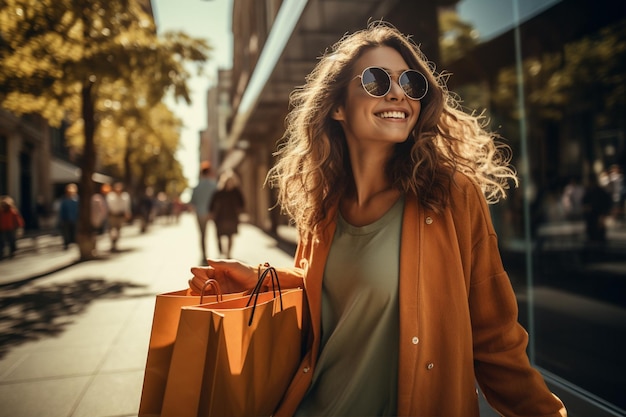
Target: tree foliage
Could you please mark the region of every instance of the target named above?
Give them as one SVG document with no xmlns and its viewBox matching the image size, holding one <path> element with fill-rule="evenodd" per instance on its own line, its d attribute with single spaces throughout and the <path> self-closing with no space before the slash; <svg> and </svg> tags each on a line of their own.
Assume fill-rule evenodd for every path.
<svg viewBox="0 0 626 417">
<path fill-rule="evenodd" d="M 113 157 L 115 149 L 126 149 L 124 166 L 135 160 L 148 166 L 148 158 L 139 151 L 150 149 L 151 154 L 166 159 L 157 166 L 167 168 L 172 175 L 183 177 L 173 156 L 177 144 L 175 119 L 160 102 L 167 92 L 190 103 L 187 82 L 191 75 L 186 68 L 186 63 L 196 62 L 199 72 L 211 49 L 206 41 L 192 38 L 182 33 L 170 33 L 158 38 L 147 0 L 4 0 L 0 5 L 0 105 L 16 114 L 39 113 L 54 126 L 64 121 L 72 125 L 71 145 L 81 150 L 81 214 L 78 237 L 82 258 L 89 258 L 91 253 L 87 241 L 90 235 L 89 215 L 92 190 L 91 180 L 98 151 L 104 158 Z M 153 123 L 167 123 L 171 130 Z"/>
<path fill-rule="evenodd" d="M 571 114 L 592 114 L 596 128 L 620 128 L 626 108 L 626 26 L 622 23 L 605 28 L 596 34 L 565 44 L 562 50 L 529 57 L 523 61 L 523 77 L 527 104 L 535 113 L 539 119 L 558 121 Z M 504 69 L 499 73 L 496 90 L 493 95 L 494 102 L 509 113 L 512 119 L 519 120 L 519 110 L 516 105 L 519 78 L 514 67 Z"/>
<path fill-rule="evenodd" d="M 438 13 L 440 38 L 440 54 L 442 63 L 446 64 L 462 57 L 465 55 L 478 44 L 478 32 L 470 23 L 463 21 L 457 12 L 454 8 L 444 8 Z"/>
</svg>

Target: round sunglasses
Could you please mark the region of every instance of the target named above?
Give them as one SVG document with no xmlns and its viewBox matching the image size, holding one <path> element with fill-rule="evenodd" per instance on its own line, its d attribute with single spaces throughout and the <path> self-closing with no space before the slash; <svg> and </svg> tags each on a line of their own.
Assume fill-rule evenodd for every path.
<svg viewBox="0 0 626 417">
<path fill-rule="evenodd" d="M 371 96 L 377 98 L 381 98 L 388 94 L 391 89 L 392 77 L 385 69 L 378 67 L 369 67 L 364 69 L 361 75 L 357 75 L 360 79 L 364 90 Z M 420 100 L 426 96 L 428 89 L 428 82 L 425 76 L 420 71 L 408 69 L 402 72 L 398 78 L 398 83 L 407 97 L 413 100 Z"/>
</svg>

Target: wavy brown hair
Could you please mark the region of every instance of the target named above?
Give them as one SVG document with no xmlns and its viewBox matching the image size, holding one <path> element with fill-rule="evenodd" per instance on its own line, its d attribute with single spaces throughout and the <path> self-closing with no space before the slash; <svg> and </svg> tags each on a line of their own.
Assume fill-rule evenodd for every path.
<svg viewBox="0 0 626 417">
<path fill-rule="evenodd" d="M 396 145 L 393 155 L 387 163 L 386 172 L 393 186 L 405 193 L 414 193 L 424 207 L 437 211 L 442 210 L 448 203 L 453 177 L 456 172 L 462 172 L 479 184 L 490 203 L 505 197 L 510 180 L 517 184 L 515 172 L 509 165 L 510 157 L 509 147 L 496 142 L 497 135 L 486 130 L 486 122 L 482 115 L 470 115 L 462 111 L 456 97 L 448 92 L 443 75 L 436 73 L 416 44 L 388 23 L 378 21 L 369 24 L 366 29 L 345 36 L 328 50 L 307 77 L 305 85 L 294 90 L 290 96 L 290 112 L 286 119 L 286 130 L 276 153 L 278 161 L 269 172 L 266 181 L 270 186 L 278 188 L 278 204 L 295 222 L 302 236 L 314 230 L 327 216 L 330 210 L 337 205 L 342 195 L 352 189 L 353 177 L 344 133 L 339 123 L 330 116 L 337 103 L 345 103 L 347 87 L 353 78 L 354 62 L 369 49 L 382 46 L 392 47 L 399 52 L 411 69 L 416 69 L 425 74 L 429 84 L 428 94 L 421 100 L 421 110 L 417 123 L 406 141 Z"/>
</svg>

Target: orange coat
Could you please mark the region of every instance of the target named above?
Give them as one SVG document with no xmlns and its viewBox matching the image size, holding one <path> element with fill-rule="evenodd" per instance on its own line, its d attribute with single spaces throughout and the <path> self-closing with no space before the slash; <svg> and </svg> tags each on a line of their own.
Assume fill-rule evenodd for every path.
<svg viewBox="0 0 626 417">
<path fill-rule="evenodd" d="M 530 366 L 526 353 L 528 334 L 517 322 L 517 302 L 508 277 L 503 268 L 489 211 L 481 190 L 464 175 L 455 176 L 449 208 L 438 214 L 421 207 L 414 196 L 406 196 L 401 242 L 399 295 L 400 315 L 400 339 L 398 389 L 398 415 L 432 417 L 471 417 L 479 415 L 475 380 L 479 383 L 489 403 L 505 417 L 536 416 L 552 417 L 567 416 L 564 406 L 548 389 L 539 373 Z M 298 268 L 289 272 L 282 269 L 278 272 L 304 276 L 304 285 L 311 319 L 307 352 L 275 415 L 291 416 L 310 386 L 318 355 L 321 336 L 321 297 L 323 273 L 336 225 L 334 221 L 330 221 L 320 234 L 299 245 L 295 261 Z"/>
</svg>

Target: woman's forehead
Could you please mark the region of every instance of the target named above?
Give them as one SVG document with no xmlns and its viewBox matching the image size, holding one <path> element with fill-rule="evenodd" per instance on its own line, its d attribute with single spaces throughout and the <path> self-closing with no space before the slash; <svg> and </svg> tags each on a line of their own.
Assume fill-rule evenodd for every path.
<svg viewBox="0 0 626 417">
<path fill-rule="evenodd" d="M 399 52 L 393 48 L 386 46 L 382 46 L 369 49 L 360 56 L 355 63 L 355 68 L 360 72 L 366 68 L 372 66 L 382 67 L 391 73 L 405 70 L 409 68 L 407 63 Z"/>
</svg>

